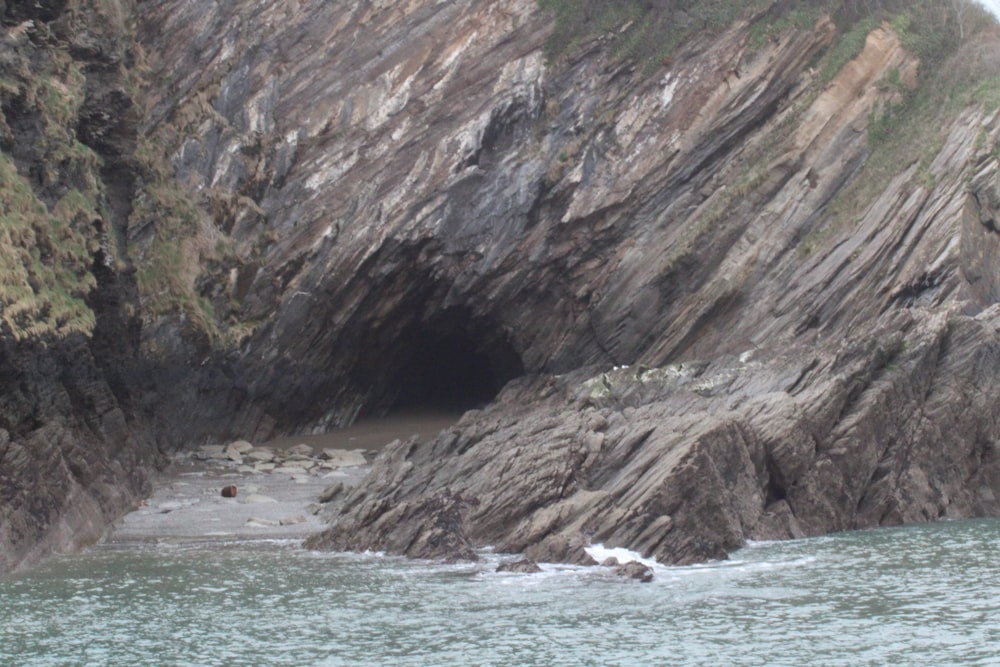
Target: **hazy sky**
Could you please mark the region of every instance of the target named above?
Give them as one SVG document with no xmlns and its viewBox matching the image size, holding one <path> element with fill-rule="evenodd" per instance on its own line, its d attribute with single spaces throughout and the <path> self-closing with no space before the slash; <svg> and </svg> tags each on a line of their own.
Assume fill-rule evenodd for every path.
<svg viewBox="0 0 1000 667">
<path fill-rule="evenodd" d="M 1000 0 L 979 0 L 980 3 L 986 7 L 993 13 L 999 17 L 1000 17 Z"/>
</svg>

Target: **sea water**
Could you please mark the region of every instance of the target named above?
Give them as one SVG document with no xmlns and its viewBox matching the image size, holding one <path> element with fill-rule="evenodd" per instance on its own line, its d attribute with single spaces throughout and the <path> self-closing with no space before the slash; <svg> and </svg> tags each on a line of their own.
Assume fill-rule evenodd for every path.
<svg viewBox="0 0 1000 667">
<path fill-rule="evenodd" d="M 104 546 L 78 555 L 54 558 L 30 572 L 0 577 L 0 666 L 149 666 L 449 665 L 845 665 L 1000 665 L 1000 522 L 981 520 L 852 533 L 790 542 L 754 544 L 733 554 L 730 560 L 686 567 L 655 567 L 655 580 L 648 584 L 618 579 L 609 569 L 545 565 L 541 574 L 497 574 L 494 567 L 508 557 L 486 552 L 478 564 L 445 565 L 373 555 L 313 553 L 292 542 L 172 543 Z"/>
</svg>

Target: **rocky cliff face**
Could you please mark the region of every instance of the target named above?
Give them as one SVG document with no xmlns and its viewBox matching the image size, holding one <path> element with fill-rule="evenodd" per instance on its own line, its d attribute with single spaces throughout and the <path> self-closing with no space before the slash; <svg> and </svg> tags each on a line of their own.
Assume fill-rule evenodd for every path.
<svg viewBox="0 0 1000 667">
<path fill-rule="evenodd" d="M 139 342 L 138 295 L 125 258 L 124 237 L 135 179 L 131 157 L 138 117 L 132 109 L 129 72 L 135 56 L 126 21 L 134 6 L 116 2 L 70 3 L 41 1 L 0 3 L 3 25 L 0 37 L 0 187 L 0 379 L 0 572 L 28 564 L 49 553 L 94 542 L 106 532 L 109 524 L 148 492 L 147 478 L 155 451 L 137 409 L 129 378 Z"/>
<path fill-rule="evenodd" d="M 855 3 L 821 3 L 803 15 L 782 2 L 749 2 L 720 18 L 711 12 L 740 3 L 695 3 L 685 11 L 638 3 L 619 15 L 582 1 L 588 34 L 565 41 L 565 2 L 555 18 L 532 0 L 433 2 L 164 2 L 136 7 L 141 81 L 130 182 L 101 172 L 126 195 L 107 205 L 142 299 L 142 332 L 119 307 L 115 325 L 138 336 L 139 356 L 121 382 L 161 442 L 180 445 L 228 435 L 250 437 L 328 429 L 405 405 L 482 406 L 433 442 L 402 444 L 386 453 L 319 545 L 382 549 L 422 556 L 461 553 L 487 542 L 544 559 L 580 561 L 586 540 L 631 547 L 674 563 L 717 557 L 747 540 L 999 511 L 991 402 L 996 396 L 997 120 L 989 82 L 1000 54 L 995 28 L 941 10 L 937 34 L 953 37 L 932 67 L 930 43 L 913 27 L 928 17 L 906 8 L 860 21 Z M 661 38 L 670 51 L 637 49 L 674 24 L 690 28 Z"/>
<path fill-rule="evenodd" d="M 690 38 L 668 57 L 652 64 L 614 56 L 630 25 L 608 30 L 559 58 L 544 53 L 553 20 L 532 2 L 249 5 L 231 1 L 203 9 L 168 1 L 143 17 L 153 71 L 184 73 L 150 107 L 149 130 L 163 139 L 179 177 L 199 190 L 219 232 L 232 239 L 232 252 L 201 286 L 219 321 L 251 322 L 238 349 L 216 367 L 238 386 L 226 401 L 229 427 L 244 434 L 333 427 L 420 397 L 488 399 L 499 386 L 527 372 L 483 412 L 473 412 L 435 442 L 402 444 L 386 456 L 321 544 L 432 556 L 486 542 L 544 559 L 581 560 L 586 539 L 635 548 L 674 563 L 720 556 L 749 538 L 785 537 L 914 520 L 997 512 L 996 428 L 988 416 L 996 368 L 992 203 L 996 196 L 995 113 L 974 100 L 913 110 L 912 124 L 936 128 L 917 144 L 905 130 L 887 131 L 931 75 L 899 26 L 867 24 L 856 49 L 838 63 L 844 40 L 830 16 L 817 15 L 803 27 L 767 22 L 779 5 Z M 980 76 L 997 55 L 996 38 L 986 30 L 936 70 L 943 79 Z"/>
</svg>

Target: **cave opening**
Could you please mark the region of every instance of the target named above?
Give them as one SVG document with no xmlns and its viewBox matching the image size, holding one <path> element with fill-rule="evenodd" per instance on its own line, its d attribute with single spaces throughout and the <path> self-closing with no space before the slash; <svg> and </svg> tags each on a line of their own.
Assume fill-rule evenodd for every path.
<svg viewBox="0 0 1000 667">
<path fill-rule="evenodd" d="M 493 400 L 506 383 L 525 373 L 521 358 L 499 326 L 490 321 L 474 320 L 467 308 L 450 308 L 428 319 L 419 321 L 406 328 L 398 340 L 394 367 L 386 378 L 389 385 L 384 406 L 387 412 L 420 410 L 459 412 L 483 406 Z"/>
</svg>

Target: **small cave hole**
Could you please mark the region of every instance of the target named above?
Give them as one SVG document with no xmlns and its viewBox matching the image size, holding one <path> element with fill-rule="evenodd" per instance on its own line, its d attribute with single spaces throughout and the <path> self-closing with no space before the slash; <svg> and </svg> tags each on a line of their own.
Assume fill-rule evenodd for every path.
<svg viewBox="0 0 1000 667">
<path fill-rule="evenodd" d="M 771 475 L 767 483 L 765 490 L 766 495 L 765 506 L 769 506 L 777 502 L 785 500 L 787 496 L 786 488 L 776 479 L 774 475 Z"/>
<path fill-rule="evenodd" d="M 465 309 L 451 309 L 428 321 L 413 325 L 404 335 L 397 367 L 389 379 L 395 385 L 389 411 L 422 409 L 460 411 L 480 407 L 492 401 L 507 382 L 523 374 L 524 370 L 520 357 L 498 327 L 490 323 L 474 323 Z"/>
</svg>

